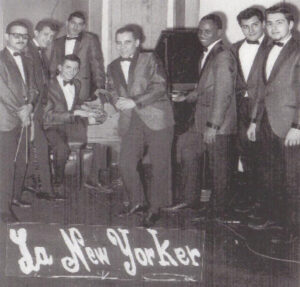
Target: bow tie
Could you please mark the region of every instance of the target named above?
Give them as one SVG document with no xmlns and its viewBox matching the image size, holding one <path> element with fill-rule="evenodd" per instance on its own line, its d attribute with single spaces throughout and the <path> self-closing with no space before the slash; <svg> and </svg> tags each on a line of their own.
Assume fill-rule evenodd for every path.
<svg viewBox="0 0 300 287">
<path fill-rule="evenodd" d="M 74 81 L 73 80 L 67 81 L 63 80 L 63 86 L 65 86 L 69 84 L 69 85 L 73 85 L 74 83 Z"/>
<path fill-rule="evenodd" d="M 129 61 L 127 62 L 132 62 L 133 59 L 129 57 L 127 58 L 121 58 L 120 62 L 121 61 L 122 62 Z"/>
<path fill-rule="evenodd" d="M 40 52 L 47 50 L 46 49 L 42 47 L 37 47 L 37 50 Z"/>
<path fill-rule="evenodd" d="M 281 47 L 285 46 L 284 45 L 284 43 L 276 41 L 274 41 L 273 44 L 274 47 L 275 45 Z"/>
<path fill-rule="evenodd" d="M 205 52 L 209 51 L 208 50 L 208 48 L 206 47 L 202 47 L 202 51 Z"/>
<path fill-rule="evenodd" d="M 248 40 L 247 38 L 246 42 L 251 45 L 251 44 L 255 45 L 259 45 L 259 41 L 258 40 L 252 41 L 254 40 Z"/>
<path fill-rule="evenodd" d="M 14 57 L 21 56 L 24 54 L 21 52 L 14 52 L 13 55 Z"/>
<path fill-rule="evenodd" d="M 78 36 L 72 37 L 68 37 L 67 35 L 66 40 L 76 40 L 80 37 Z"/>
</svg>

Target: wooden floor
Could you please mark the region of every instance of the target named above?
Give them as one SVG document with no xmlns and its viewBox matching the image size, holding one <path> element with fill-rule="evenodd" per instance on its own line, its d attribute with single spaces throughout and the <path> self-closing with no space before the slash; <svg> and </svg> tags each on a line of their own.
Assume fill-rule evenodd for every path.
<svg viewBox="0 0 300 287">
<path fill-rule="evenodd" d="M 132 280 L 128 282 L 114 282 L 96 279 L 41 278 L 10 276 L 6 276 L 5 268 L 6 262 L 5 254 L 7 225 L 1 225 L 1 272 L 0 287 L 25 286 L 146 286 L 220 286 L 224 287 L 241 286 L 256 286 L 260 287 L 267 286 L 291 286 L 295 287 L 300 286 L 299 276 L 300 256 L 299 240 L 290 244 L 272 245 L 267 239 L 270 234 L 266 232 L 254 232 L 248 229 L 243 223 L 243 217 L 240 224 L 226 224 L 216 221 L 207 221 L 202 224 L 193 224 L 191 220 L 198 214 L 191 210 L 185 210 L 178 213 L 171 214 L 163 212 L 162 217 L 155 227 L 167 230 L 176 229 L 179 235 L 188 230 L 194 230 L 196 235 L 205 232 L 205 253 L 203 275 L 203 280 L 196 282 L 149 282 Z M 22 222 L 39 222 L 44 224 L 57 223 L 67 226 L 73 224 L 110 226 L 121 226 L 131 228 L 141 225 L 141 216 L 134 216 L 121 218 L 117 216 L 125 196 L 122 185 L 115 184 L 112 194 L 95 191 L 91 191 L 85 188 L 77 189 L 76 180 L 69 176 L 67 180 L 67 200 L 63 202 L 51 202 L 37 199 L 31 194 L 24 195 L 33 203 L 32 208 L 26 209 L 15 208 L 15 212 Z"/>
</svg>

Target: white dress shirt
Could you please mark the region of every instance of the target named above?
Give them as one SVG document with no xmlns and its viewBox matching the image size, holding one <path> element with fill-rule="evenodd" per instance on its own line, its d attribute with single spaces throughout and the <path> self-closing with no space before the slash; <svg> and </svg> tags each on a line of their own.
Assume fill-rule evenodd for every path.
<svg viewBox="0 0 300 287">
<path fill-rule="evenodd" d="M 65 55 L 73 54 L 74 49 L 76 42 L 76 38 L 72 39 L 66 39 L 65 44 Z"/>
<path fill-rule="evenodd" d="M 241 46 L 240 45 L 239 54 L 239 59 L 245 81 L 247 81 L 255 58 L 259 49 L 260 46 L 264 38 L 264 35 L 259 38 L 258 40 L 259 44 L 250 44 L 245 40 Z M 244 96 L 244 97 L 248 97 L 248 93 L 246 92 Z"/>
<path fill-rule="evenodd" d="M 63 78 L 59 75 L 58 74 L 57 79 L 59 84 L 63 92 L 67 103 L 68 111 L 70 111 L 72 109 L 75 97 L 75 88 L 74 84 L 67 84 L 64 86 L 63 82 Z"/>
<path fill-rule="evenodd" d="M 14 59 L 16 63 L 21 75 L 24 82 L 26 85 L 26 80 L 23 64 L 21 56 L 14 56 L 14 51 L 12 51 L 8 46 L 7 48 L 9 52 L 10 52 Z"/>
<path fill-rule="evenodd" d="M 204 55 L 201 61 L 201 69 L 202 69 L 208 56 L 210 52 L 217 43 L 221 41 L 221 39 L 218 39 L 218 40 L 214 42 L 207 47 L 207 51 L 206 51 L 202 54 Z"/>
<path fill-rule="evenodd" d="M 126 83 L 128 83 L 128 79 L 130 66 L 131 62 L 129 61 L 122 61 L 120 62 L 122 71 L 125 79 Z"/>
<path fill-rule="evenodd" d="M 268 80 L 271 73 L 275 63 L 279 55 L 283 48 L 291 38 L 292 36 L 290 35 L 285 41 L 279 41 L 285 45 L 281 47 L 276 45 L 273 46 L 269 53 L 266 65 L 266 77 Z"/>
</svg>

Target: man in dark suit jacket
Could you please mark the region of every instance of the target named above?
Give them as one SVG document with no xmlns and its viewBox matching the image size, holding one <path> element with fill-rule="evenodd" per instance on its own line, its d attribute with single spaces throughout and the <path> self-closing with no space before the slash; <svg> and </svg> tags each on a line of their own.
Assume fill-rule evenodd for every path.
<svg viewBox="0 0 300 287">
<path fill-rule="evenodd" d="M 66 163 L 70 153 L 69 142 L 74 141 L 86 143 L 87 138 L 86 123 L 83 118 L 88 117 L 88 113 L 84 111 L 80 110 L 81 99 L 79 98 L 80 88 L 80 83 L 78 79 L 74 79 L 80 68 L 80 59 L 75 55 L 70 54 L 64 57 L 62 64 L 58 66 L 59 73 L 58 76 L 50 80 L 48 88 L 48 99 L 44 114 L 44 126 L 46 134 L 54 156 L 53 161 L 55 175 L 54 182 L 54 187 L 59 196 L 62 197 L 64 193 L 64 171 Z"/>
<path fill-rule="evenodd" d="M 61 64 L 63 57 L 68 54 L 75 54 L 81 59 L 81 67 L 77 77 L 81 83 L 80 99 L 83 100 L 93 99 L 97 96 L 100 96 L 99 89 L 104 88 L 105 84 L 105 72 L 103 62 L 103 57 L 101 48 L 98 37 L 91 33 L 84 31 L 86 24 L 86 19 L 82 12 L 77 11 L 69 15 L 66 26 L 67 31 L 67 35 L 59 38 L 54 41 L 50 61 L 50 68 L 52 76 L 55 77 L 58 65 Z"/>
<path fill-rule="evenodd" d="M 183 191 L 184 195 L 184 202 L 177 207 L 181 208 L 186 207 L 194 204 L 196 195 L 196 182 L 198 174 L 198 160 L 206 154 L 212 174 L 213 184 L 212 201 L 216 216 L 223 216 L 226 206 L 226 202 L 229 198 L 230 185 L 230 181 L 232 170 L 232 157 L 234 136 L 236 132 L 236 105 L 235 88 L 237 71 L 237 67 L 235 59 L 232 53 L 223 43 L 221 39 L 222 33 L 222 22 L 219 16 L 215 14 L 211 14 L 202 18 L 199 24 L 198 31 L 198 36 L 201 43 L 207 49 L 200 61 L 200 74 L 198 84 L 194 91 L 189 94 L 186 99 L 189 102 L 196 102 L 195 119 L 195 123 L 188 132 L 184 134 L 181 140 L 185 143 L 185 148 L 182 149 L 183 173 L 185 187 Z"/>
<path fill-rule="evenodd" d="M 170 175 L 170 157 L 173 132 L 173 112 L 168 98 L 166 92 L 166 78 L 162 67 L 154 55 L 148 52 L 140 52 L 139 48 L 140 44 L 140 40 L 136 29 L 132 25 L 128 25 L 117 30 L 116 35 L 116 46 L 119 53 L 120 57 L 112 62 L 108 67 L 108 77 L 109 89 L 112 94 L 112 100 L 116 107 L 120 111 L 119 128 L 119 132 L 122 138 L 120 157 L 120 170 L 130 202 L 129 215 L 142 209 L 144 197 L 141 192 L 142 188 L 137 166 L 138 162 L 142 159 L 144 152 L 144 147 L 147 146 L 152 168 L 151 186 L 149 192 L 149 210 L 144 219 L 144 226 L 152 226 L 159 217 L 159 212 L 161 207 L 168 204 L 168 179 Z"/>
<path fill-rule="evenodd" d="M 257 93 L 257 84 L 261 77 L 261 70 L 266 54 L 266 50 L 271 41 L 264 33 L 264 16 L 262 11 L 258 8 L 250 7 L 240 12 L 237 17 L 238 22 L 245 37 L 245 39 L 233 44 L 233 51 L 236 57 L 238 65 L 238 73 L 236 89 L 237 93 L 238 132 L 238 157 L 245 175 L 246 189 L 242 191 L 246 193 L 247 198 L 239 198 L 239 204 L 236 208 L 237 211 L 244 212 L 250 211 L 252 206 L 261 198 L 261 192 L 259 189 L 259 183 L 260 173 L 259 169 L 260 151 L 258 144 L 250 141 L 247 136 L 247 131 L 250 123 L 251 113 Z"/>
<path fill-rule="evenodd" d="M 49 65 L 49 61 L 46 55 L 46 50 L 51 44 L 55 34 L 58 30 L 58 28 L 56 24 L 48 20 L 42 20 L 37 23 L 34 33 L 34 38 L 30 40 L 27 46 L 27 51 L 26 55 L 30 58 L 33 64 L 35 80 L 39 93 L 39 99 L 36 106 L 33 119 L 34 125 L 34 136 L 32 146 L 32 150 L 30 159 L 30 163 L 27 175 L 33 175 L 37 181 L 40 180 L 41 188 L 35 185 L 36 193 L 36 197 L 44 199 L 51 199 L 53 191 L 52 191 L 50 167 L 49 161 L 48 142 L 43 129 L 43 110 L 47 102 L 48 85 L 50 77 Z"/>
<path fill-rule="evenodd" d="M 0 53 L 0 84 L 1 88 L 0 97 L 0 174 L 0 189 L 1 214 L 2 220 L 7 221 L 12 219 L 8 210 L 10 203 L 19 207 L 29 207 L 30 204 L 21 199 L 23 182 L 26 171 L 27 151 L 29 135 L 30 115 L 36 103 L 37 94 L 33 80 L 33 71 L 29 61 L 22 53 L 27 44 L 29 36 L 27 27 L 25 23 L 21 21 L 14 21 L 7 26 L 5 37 L 8 45 Z"/>
<path fill-rule="evenodd" d="M 249 139 L 255 141 L 257 132 L 262 137 L 265 173 L 264 171 L 267 199 L 265 207 L 266 213 L 262 221 L 249 224 L 249 226 L 255 229 L 261 229 L 268 228 L 277 223 L 285 228 L 287 235 L 299 228 L 300 222 L 299 218 L 300 196 L 299 189 L 300 123 L 300 96 L 299 92 L 300 84 L 300 48 L 299 43 L 292 37 L 292 31 L 294 24 L 294 18 L 289 7 L 285 5 L 276 5 L 266 9 L 266 26 L 269 37 L 273 39 L 273 45 L 268 49 L 268 53 L 265 60 L 262 72 L 262 78 L 259 84 L 258 97 L 253 110 L 252 119 L 248 132 Z"/>
</svg>

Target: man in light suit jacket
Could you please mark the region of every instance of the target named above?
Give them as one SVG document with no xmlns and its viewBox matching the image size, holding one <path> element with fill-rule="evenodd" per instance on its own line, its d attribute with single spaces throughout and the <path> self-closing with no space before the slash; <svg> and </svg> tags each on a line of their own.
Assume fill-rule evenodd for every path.
<svg viewBox="0 0 300 287">
<path fill-rule="evenodd" d="M 255 229 L 266 229 L 278 224 L 285 229 L 284 239 L 294 232 L 299 231 L 299 207 L 300 199 L 299 187 L 300 125 L 300 48 L 299 43 L 292 37 L 292 31 L 294 24 L 294 18 L 290 8 L 286 5 L 276 5 L 266 9 L 266 26 L 269 37 L 273 39 L 273 45 L 268 49 L 268 53 L 263 67 L 261 80 L 259 84 L 258 97 L 253 110 L 252 119 L 248 132 L 249 139 L 255 141 L 256 139 L 256 132 L 259 132 L 263 144 L 264 164 L 265 172 L 264 172 L 267 197 L 265 208 L 266 212 L 265 217 L 259 222 L 250 223 L 249 226 Z"/>
<path fill-rule="evenodd" d="M 37 94 L 35 87 L 32 67 L 29 60 L 22 53 L 27 44 L 29 36 L 28 32 L 28 28 L 24 22 L 20 21 L 14 21 L 7 26 L 5 37 L 7 45 L 0 53 L 0 118 L 0 187 L 1 217 L 3 221 L 8 221 L 13 220 L 8 209 L 10 204 L 20 207 L 30 207 L 29 203 L 22 200 L 22 187 L 26 169 L 27 149 L 29 137 L 30 115 L 33 109 L 36 104 Z"/>
<path fill-rule="evenodd" d="M 128 209 L 128 214 L 132 214 L 143 209 L 143 201 L 146 201 L 142 190 L 140 178 L 137 169 L 138 162 L 142 159 L 145 149 L 147 145 L 152 167 L 152 178 L 148 201 L 149 209 L 147 214 L 144 219 L 143 226 L 152 226 L 159 217 L 160 208 L 168 204 L 168 179 L 170 175 L 170 157 L 173 134 L 173 114 L 171 105 L 167 95 L 166 77 L 161 65 L 153 54 L 148 52 L 141 52 L 139 48 L 140 44 L 140 40 L 136 29 L 131 25 L 127 25 L 116 31 L 116 46 L 120 56 L 108 66 L 108 79 L 109 89 L 112 94 L 112 101 L 118 110 L 120 110 L 119 131 L 122 139 L 120 157 L 120 170 L 130 202 L 130 206 Z"/>
<path fill-rule="evenodd" d="M 30 161 L 27 176 L 32 175 L 35 177 L 36 181 L 40 180 L 41 186 L 42 187 L 34 186 L 34 190 L 38 198 L 50 200 L 53 196 L 49 159 L 48 142 L 43 129 L 43 110 L 47 102 L 48 87 L 50 76 L 49 61 L 46 55 L 46 50 L 51 44 L 55 35 L 58 30 L 58 28 L 56 24 L 48 20 L 41 20 L 36 25 L 33 39 L 28 42 L 26 54 L 31 60 L 34 68 L 35 81 L 39 92 L 39 99 L 36 106 L 33 118 L 34 124 L 34 134 L 32 146 L 34 147 L 30 155 Z"/>
<path fill-rule="evenodd" d="M 56 77 L 57 66 L 61 63 L 64 56 L 68 54 L 75 54 L 81 59 L 81 69 L 76 77 L 80 80 L 81 84 L 80 99 L 83 101 L 90 99 L 95 99 L 97 95 L 100 97 L 99 89 L 104 88 L 105 84 L 105 72 L 103 62 L 103 57 L 101 47 L 97 36 L 84 30 L 86 25 L 86 20 L 84 14 L 78 10 L 70 15 L 66 23 L 67 35 L 66 35 L 55 40 L 53 44 L 50 60 L 50 68 L 52 77 Z"/>
<path fill-rule="evenodd" d="M 195 119 L 195 123 L 188 132 L 183 135 L 181 140 L 186 144 L 182 150 L 183 172 L 183 180 L 185 184 L 185 188 L 183 191 L 185 199 L 183 203 L 179 204 L 178 208 L 188 207 L 193 205 L 197 196 L 196 183 L 198 175 L 198 161 L 206 154 L 206 162 L 209 162 L 209 167 L 211 171 L 213 187 L 212 196 L 212 202 L 214 209 L 214 215 L 218 217 L 223 217 L 229 197 L 230 185 L 230 181 L 232 174 L 232 154 L 234 150 L 233 145 L 236 132 L 236 103 L 235 90 L 237 71 L 237 65 L 234 57 L 232 53 L 223 43 L 221 39 L 222 33 L 222 22 L 219 16 L 215 14 L 209 14 L 201 19 L 198 29 L 198 37 L 202 45 L 206 48 L 204 54 L 199 63 L 200 67 L 199 81 L 197 86 L 194 91 L 189 94 L 186 99 L 189 102 L 196 102 Z"/>
<path fill-rule="evenodd" d="M 70 153 L 69 142 L 74 141 L 86 143 L 87 139 L 86 122 L 84 118 L 88 117 L 87 112 L 80 110 L 80 105 L 83 101 L 79 98 L 80 88 L 80 83 L 78 79 L 74 79 L 80 68 L 80 59 L 75 55 L 70 54 L 65 56 L 62 62 L 58 67 L 59 72 L 58 76 L 50 80 L 48 88 L 48 99 L 44 114 L 44 126 L 47 138 L 53 152 L 54 178 L 54 187 L 56 192 L 56 196 L 60 198 L 64 198 L 64 172 L 66 163 Z"/>
<path fill-rule="evenodd" d="M 251 113 L 257 93 L 258 83 L 261 77 L 261 71 L 267 48 L 271 41 L 264 33 L 264 14 L 259 8 L 251 7 L 240 12 L 237 17 L 238 22 L 245 37 L 246 38 L 233 44 L 233 51 L 236 57 L 238 65 L 238 73 L 236 89 L 237 93 L 238 132 L 238 157 L 242 166 L 245 175 L 246 191 L 247 198 L 239 198 L 240 205 L 236 207 L 235 211 L 245 212 L 250 211 L 254 203 L 261 199 L 262 195 L 259 189 L 259 183 L 260 173 L 259 169 L 260 151 L 258 143 L 249 141 L 247 135 L 247 131 L 250 123 Z"/>
</svg>

